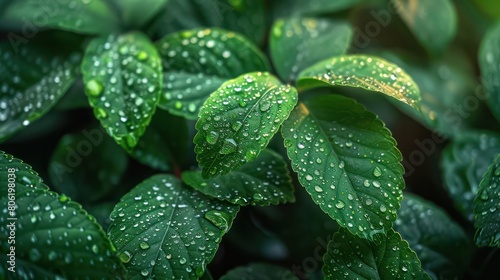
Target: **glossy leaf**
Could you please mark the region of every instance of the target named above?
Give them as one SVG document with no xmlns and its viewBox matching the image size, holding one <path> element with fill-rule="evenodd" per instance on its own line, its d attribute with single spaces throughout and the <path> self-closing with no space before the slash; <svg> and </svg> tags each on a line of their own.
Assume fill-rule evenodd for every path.
<svg viewBox="0 0 500 280">
<path fill-rule="evenodd" d="M 143 277 L 148 277 L 160 279 L 187 279 L 198 278 L 204 274 L 207 265 L 214 256 L 221 238 L 229 229 L 240 207 L 211 199 L 182 185 L 181 181 L 170 175 L 156 175 L 142 182 L 122 198 L 111 214 L 112 224 L 109 230 L 109 235 L 118 249 L 120 258 L 128 270 L 129 279 L 139 279 Z"/>
<path fill-rule="evenodd" d="M 178 31 L 202 27 L 208 28 L 219 27 L 237 32 L 243 34 L 257 43 L 261 42 L 266 32 L 265 7 L 265 0 L 240 0 L 236 1 L 232 0 L 169 0 L 168 5 L 156 24 L 156 28 L 161 36 L 176 32 Z"/>
<path fill-rule="evenodd" d="M 283 125 L 282 132 L 293 170 L 299 174 L 299 181 L 323 211 L 352 233 L 366 239 L 378 241 L 382 239 L 396 218 L 396 212 L 399 208 L 404 186 L 403 174 L 404 170 L 401 164 L 402 157 L 391 134 L 382 121 L 364 107 L 353 100 L 339 95 L 324 95 L 310 99 L 296 107 L 288 119 Z"/>
<path fill-rule="evenodd" d="M 18 22 L 26 22 L 25 27 L 37 31 L 45 27 L 54 28 L 85 34 L 106 34 L 118 30 L 118 18 L 105 0 L 73 1 L 61 1 L 17 0 L 12 2 L 9 6 L 5 8 L 2 18 Z"/>
<path fill-rule="evenodd" d="M 176 170 L 183 164 L 187 153 L 188 134 L 188 126 L 185 120 L 181 118 L 173 116 L 162 110 L 157 110 L 150 124 L 134 149 L 130 155 L 143 164 L 162 171 Z"/>
<path fill-rule="evenodd" d="M 175 115 L 183 116 L 189 119 L 196 120 L 201 107 L 210 94 L 215 91 L 226 81 L 249 72 L 260 71 L 268 71 L 270 68 L 264 54 L 252 43 L 244 37 L 232 32 L 216 28 L 210 29 L 197 29 L 175 33 L 164 38 L 156 43 L 163 61 L 164 85 L 159 107 Z"/>
<path fill-rule="evenodd" d="M 466 62 L 467 58 L 460 53 L 452 53 L 448 54 L 442 59 L 430 61 L 426 61 L 416 57 L 405 57 L 391 53 L 386 52 L 381 55 L 388 60 L 398 65 L 412 77 L 420 89 L 421 98 L 420 107 L 421 113 L 418 112 L 399 102 L 393 102 L 398 108 L 434 131 L 447 136 L 452 136 L 465 130 L 473 126 L 471 122 L 477 118 L 477 114 L 482 112 L 468 100 L 477 100 L 477 85 L 474 79 L 474 73 L 472 68 L 469 68 Z M 464 109 L 457 110 L 456 107 Z"/>
<path fill-rule="evenodd" d="M 282 267 L 274 265 L 262 263 L 252 263 L 245 266 L 238 267 L 229 271 L 229 272 L 221 277 L 220 280 L 239 280 L 243 279 L 248 280 L 282 280 L 280 279 L 298 280 L 298 278 L 292 274 L 292 272 Z"/>
<path fill-rule="evenodd" d="M 121 36 L 111 35 L 105 38 L 95 38 L 88 46 L 82 65 L 83 76 L 89 102 L 94 109 L 94 113 L 108 133 L 120 145 L 129 152 L 136 146 L 139 139 L 143 134 L 153 115 L 158 102 L 162 86 L 162 79 L 161 62 L 157 50 L 147 37 L 140 33 L 129 33 Z"/>
<path fill-rule="evenodd" d="M 431 279 L 421 267 L 420 261 L 414 251 L 411 250 L 407 242 L 401 239 L 400 235 L 392 229 L 388 230 L 386 238 L 379 244 L 375 244 L 368 241 L 352 235 L 346 229 L 340 229 L 334 236 L 332 241 L 328 244 L 328 251 L 323 258 L 324 262 L 323 271 L 326 279 L 375 279 L 394 280 L 406 279 L 410 280 L 415 279 Z"/>
<path fill-rule="evenodd" d="M 482 81 L 488 93 L 488 104 L 490 109 L 499 122 L 500 120 L 500 83 L 498 80 L 500 73 L 500 23 L 496 23 L 486 34 L 481 44 L 479 55 L 479 63 L 482 75 Z"/>
<path fill-rule="evenodd" d="M 448 192 L 449 192 L 455 203 L 456 208 L 470 221 L 474 221 L 474 199 L 478 191 L 480 181 L 496 154 L 500 153 L 500 134 L 492 132 L 482 132 L 476 131 L 461 134 L 457 136 L 451 144 L 447 146 L 443 152 L 441 167 L 443 171 L 444 185 Z"/>
<path fill-rule="evenodd" d="M 361 0 L 338 0 L 334 1 L 326 0 L 311 0 L 307 1 L 299 0 L 274 0 L 272 3 L 274 6 L 275 17 L 282 17 L 292 15 L 300 15 L 323 14 L 337 12 L 351 7 L 363 1 Z"/>
<path fill-rule="evenodd" d="M 79 54 L 65 55 L 56 55 L 42 48 L 33 44 L 21 47 L 17 50 L 7 43 L 1 43 L 0 48 L 0 140 L 4 140 L 46 114 L 65 93 L 74 81 L 78 73 Z"/>
<path fill-rule="evenodd" d="M 66 135 L 59 141 L 50 161 L 49 168 L 49 173 L 52 184 L 55 190 L 68 196 L 79 202 L 93 202 L 109 194 L 112 189 L 117 186 L 127 167 L 127 154 L 109 137 L 103 129 L 96 128 L 84 129 L 80 132 Z"/>
<path fill-rule="evenodd" d="M 363 55 L 346 55 L 325 60 L 305 70 L 299 74 L 298 86 L 305 89 L 328 85 L 339 86 L 359 87 L 368 90 L 380 92 L 396 99 L 412 107 L 418 111 L 419 109 L 420 94 L 418 86 L 409 75 L 396 65 L 378 57 Z"/>
<path fill-rule="evenodd" d="M 273 61 L 278 73 L 283 79 L 292 81 L 296 79 L 299 72 L 329 57 L 342 55 L 346 52 L 352 38 L 353 34 L 352 28 L 349 23 L 342 21 L 334 21 L 326 19 L 306 18 L 295 18 L 280 19 L 275 22 L 272 28 L 270 39 L 270 45 Z"/>
<path fill-rule="evenodd" d="M 461 227 L 449 217 L 447 213 L 442 209 L 430 202 L 411 194 L 405 194 L 400 210 L 398 212 L 398 217 L 394 225 L 394 230 L 398 231 L 416 253 L 421 262 L 423 267 L 432 279 L 462 279 L 465 271 L 470 264 L 472 253 L 469 238 Z"/>
<path fill-rule="evenodd" d="M 267 146 L 272 137 L 297 103 L 297 92 L 293 87 L 284 85 L 271 74 L 258 72 L 260 73 L 250 73 L 224 83 L 219 89 L 210 96 L 201 109 L 200 118 L 195 126 L 198 132 L 194 139 L 197 161 L 203 169 L 202 174 L 204 178 L 209 178 L 224 174 L 237 169 L 247 162 L 254 160 Z"/>
<path fill-rule="evenodd" d="M 49 190 L 37 173 L 33 171 L 29 165 L 22 163 L 22 161 L 0 151 L 0 190 L 7 195 L 9 183 L 15 184 L 15 197 L 4 195 L 0 196 L 0 204 L 7 206 L 9 201 L 15 199 L 16 209 L 12 211 L 5 207 L 3 213 L 0 217 L 0 249 L 3 256 L 9 253 L 11 244 L 7 241 L 10 231 L 7 225 L 14 223 L 16 227 L 15 247 L 16 263 L 19 264 L 17 275 L 26 275 L 26 279 L 52 279 L 64 277 L 70 279 L 120 279 L 122 267 L 117 257 L 113 246 L 94 218 L 82 209 L 80 205 L 72 201 L 65 195 L 59 195 Z M 2 262 L 2 266 L 6 269 L 7 262 Z M 13 222 L 10 218 L 17 218 Z"/>
<path fill-rule="evenodd" d="M 192 171 L 184 172 L 182 176 L 185 183 L 190 186 L 206 195 L 222 200 L 226 200 L 234 204 L 243 206 L 250 205 L 266 206 L 296 201 L 293 194 L 294 189 L 290 175 L 285 160 L 278 154 L 268 149 L 263 151 L 255 160 L 244 165 L 237 170 L 224 175 L 209 179 L 203 179 L 201 171 Z"/>
<path fill-rule="evenodd" d="M 431 53 L 442 53 L 448 46 L 455 37 L 458 23 L 457 16 L 452 0 L 392 0 L 400 16 L 421 44 Z"/>
<path fill-rule="evenodd" d="M 485 173 L 480 183 L 478 192 L 474 202 L 475 226 L 477 230 L 475 236 L 476 244 L 480 246 L 491 246 L 500 247 L 500 217 L 498 213 L 500 213 L 500 154 L 497 154 L 494 160 Z"/>
<path fill-rule="evenodd" d="M 169 0 L 110 0 L 118 9 L 120 14 L 120 18 L 123 25 L 133 28 L 140 28 L 149 21 L 156 15 L 165 8 Z"/>
</svg>

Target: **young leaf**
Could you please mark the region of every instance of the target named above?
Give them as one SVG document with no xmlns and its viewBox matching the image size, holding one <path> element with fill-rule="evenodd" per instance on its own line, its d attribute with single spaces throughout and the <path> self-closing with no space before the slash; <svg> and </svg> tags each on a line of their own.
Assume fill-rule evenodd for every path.
<svg viewBox="0 0 500 280">
<path fill-rule="evenodd" d="M 468 237 L 461 227 L 451 219 L 445 211 L 432 203 L 416 196 L 409 194 L 405 194 L 404 199 L 398 212 L 398 217 L 394 225 L 394 230 L 398 231 L 405 240 L 407 240 L 411 248 L 415 251 L 421 262 L 422 266 L 433 279 L 461 279 L 466 269 L 469 267 L 472 254 L 470 243 Z"/>
<path fill-rule="evenodd" d="M 255 160 L 244 165 L 237 170 L 224 175 L 209 179 L 203 179 L 202 175 L 200 171 L 190 171 L 182 173 L 182 178 L 186 184 L 207 195 L 222 200 L 226 200 L 230 202 L 241 206 L 252 205 L 264 206 L 275 205 L 282 203 L 294 202 L 294 187 L 286 163 L 280 155 L 266 148 Z"/>
<path fill-rule="evenodd" d="M 300 73 L 298 83 L 299 88 L 312 88 L 327 85 L 340 86 L 359 87 L 368 90 L 380 92 L 396 99 L 410 106 L 419 111 L 420 92 L 417 85 L 410 76 L 397 66 L 383 59 L 377 57 L 364 55 L 346 55 L 325 60 L 316 64 Z"/>
<path fill-rule="evenodd" d="M 268 73 L 250 73 L 224 83 L 218 90 L 211 95 L 200 110 L 200 118 L 196 124 L 197 133 L 194 139 L 197 161 L 203 169 L 202 174 L 204 178 L 216 177 L 237 169 L 245 163 L 251 161 L 257 157 L 260 152 L 266 148 L 269 142 L 280 126 L 288 117 L 297 102 L 297 93 L 294 87 L 282 85 L 280 81 Z"/>
<path fill-rule="evenodd" d="M 49 173 L 52 184 L 55 190 L 65 194 L 79 202 L 94 202 L 106 195 L 118 184 L 127 167 L 127 155 L 106 133 L 101 127 L 95 127 L 91 129 L 84 129 L 80 132 L 66 135 L 60 140 L 50 161 L 49 168 Z"/>
<path fill-rule="evenodd" d="M 405 0 L 392 0 L 400 16 L 421 44 L 431 53 L 441 53 L 447 48 L 449 44 L 455 37 L 457 29 L 457 15 L 452 1 L 448 0 L 415 0 L 411 1 Z"/>
<path fill-rule="evenodd" d="M 12 2 L 6 8 L 2 16 L 5 20 L 12 20 L 18 22 L 25 22 L 24 26 L 30 30 L 38 30 L 45 27 L 61 29 L 79 33 L 90 34 L 105 34 L 118 30 L 118 19 L 105 0 L 79 1 L 61 1 L 17 0 Z"/>
<path fill-rule="evenodd" d="M 78 65 L 81 56 L 77 53 L 68 56 L 60 55 L 55 55 L 39 46 L 31 45 L 21 47 L 16 51 L 10 44 L 5 42 L 0 45 L 0 79 L 2 83 L 0 90 L 0 130 L 0 141 L 4 140 L 47 113 L 65 93 L 74 81 L 78 73 Z"/>
<path fill-rule="evenodd" d="M 171 175 L 156 175 L 144 181 L 124 196 L 116 206 L 111 215 L 112 223 L 109 230 L 109 236 L 114 242 L 118 249 L 120 258 L 128 270 L 128 278 L 148 277 L 159 279 L 187 279 L 198 278 L 204 274 L 207 265 L 214 256 L 221 238 L 229 229 L 240 207 L 213 200 L 191 189 L 184 187 L 180 181 Z"/>
<path fill-rule="evenodd" d="M 119 10 L 122 24 L 128 27 L 136 28 L 140 28 L 150 20 L 154 16 L 164 9 L 167 4 L 168 0 L 110 0 Z"/>
<path fill-rule="evenodd" d="M 288 119 L 283 125 L 282 132 L 293 170 L 299 174 L 299 181 L 323 211 L 352 233 L 366 239 L 373 240 L 383 239 L 383 235 L 391 227 L 402 199 L 402 190 L 404 186 L 403 174 L 404 170 L 401 164 L 402 157 L 390 132 L 381 120 L 363 106 L 351 99 L 338 95 L 324 95 L 310 99 L 296 107 Z"/>
<path fill-rule="evenodd" d="M 264 0 L 240 0 L 236 1 L 232 0 L 170 0 L 164 12 L 160 17 L 156 24 L 156 28 L 160 36 L 162 36 L 182 30 L 204 27 L 206 28 L 219 27 L 237 32 L 243 34 L 256 43 L 260 43 L 265 35 L 267 23 L 265 17 Z"/>
<path fill-rule="evenodd" d="M 249 72 L 260 71 L 268 71 L 270 68 L 264 54 L 252 43 L 242 36 L 229 31 L 216 28 L 210 29 L 197 29 L 175 33 L 164 38 L 156 43 L 163 61 L 164 81 L 163 93 L 160 99 L 159 107 L 175 115 L 183 116 L 189 119 L 196 120 L 200 108 L 211 93 L 215 91 L 226 81 Z"/>
<path fill-rule="evenodd" d="M 114 138 L 116 142 L 128 151 L 132 150 L 136 145 L 139 139 L 143 134 L 153 115 L 158 102 L 162 86 L 162 79 L 161 62 L 157 50 L 145 35 L 136 32 L 119 36 L 111 35 L 105 38 L 95 38 L 89 45 L 82 63 L 82 69 L 86 92 L 95 115 L 110 136 Z"/>
<path fill-rule="evenodd" d="M 483 83 L 488 93 L 488 103 L 491 110 L 499 122 L 500 120 L 500 83 L 497 81 L 500 74 L 500 69 L 498 65 L 500 64 L 500 23 L 498 23 L 490 29 L 486 34 L 481 44 L 479 55 L 479 63 L 482 75 Z"/>
<path fill-rule="evenodd" d="M 494 158 L 500 151 L 500 134 L 492 132 L 482 132 L 476 131 L 474 132 L 469 132 L 458 135 L 451 144 L 447 146 L 443 152 L 441 163 L 441 167 L 443 171 L 444 183 L 445 187 L 448 191 L 453 199 L 458 210 L 470 221 L 474 221 L 474 204 L 473 200 L 478 192 L 480 180 Z"/>
<path fill-rule="evenodd" d="M 353 34 L 352 28 L 348 22 L 316 18 L 295 18 L 280 19 L 275 22 L 273 26 L 270 38 L 270 48 L 274 64 L 280 76 L 287 81 L 295 81 L 299 72 L 316 63 L 329 57 L 342 55 L 346 52 L 352 38 Z M 328 47 L 324 47 L 327 43 Z"/>
<path fill-rule="evenodd" d="M 499 214 L 500 210 L 500 154 L 497 154 L 495 159 L 489 167 L 482 179 L 480 183 L 477 195 L 474 201 L 475 227 L 477 230 L 475 236 L 475 241 L 478 246 L 492 246 L 500 247 L 500 218 Z"/>
<path fill-rule="evenodd" d="M 415 279 L 431 279 L 421 267 L 420 261 L 414 251 L 410 249 L 409 245 L 406 241 L 402 240 L 400 235 L 392 229 L 388 229 L 387 236 L 380 244 L 376 244 L 352 235 L 346 229 L 340 229 L 334 236 L 328 247 L 328 251 L 323 258 L 324 262 L 323 271 L 326 279 L 375 279 L 394 280 L 406 279 L 410 280 Z"/>
<path fill-rule="evenodd" d="M 248 280 L 279 280 L 283 279 L 292 280 L 298 280 L 298 278 L 292 274 L 292 272 L 282 267 L 274 265 L 262 263 L 252 263 L 245 266 L 238 267 L 229 271 L 229 272 L 221 277 L 220 280 L 239 280 L 243 279 Z"/>
<path fill-rule="evenodd" d="M 55 279 L 62 277 L 70 279 L 119 279 L 122 272 L 122 267 L 119 260 L 115 254 L 115 248 L 92 216 L 88 215 L 77 203 L 72 201 L 65 195 L 60 196 L 49 190 L 37 173 L 33 171 L 29 165 L 22 163 L 22 161 L 0 151 L 0 191 L 4 194 L 13 194 L 0 196 L 0 203 L 5 206 L 10 205 L 10 201 L 14 201 L 16 206 L 15 210 L 4 208 L 5 215 L 0 215 L 0 240 L 2 255 L 10 253 L 7 244 L 7 238 L 10 234 L 7 224 L 15 224 L 16 229 L 15 244 L 16 263 L 20 264 L 18 275 L 32 275 L 29 279 Z M 8 191 L 13 183 L 15 194 Z M 6 262 L 1 263 L 6 271 Z"/>
<path fill-rule="evenodd" d="M 131 156 L 143 164 L 162 171 L 177 170 L 182 164 L 186 157 L 188 138 L 189 133 L 187 124 L 185 120 L 181 118 L 173 116 L 162 110 L 157 110 L 150 124 L 134 149 L 131 153 Z"/>
</svg>

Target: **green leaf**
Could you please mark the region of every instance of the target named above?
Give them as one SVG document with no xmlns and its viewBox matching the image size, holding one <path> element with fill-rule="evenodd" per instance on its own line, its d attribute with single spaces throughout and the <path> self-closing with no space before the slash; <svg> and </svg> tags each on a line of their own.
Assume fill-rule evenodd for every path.
<svg viewBox="0 0 500 280">
<path fill-rule="evenodd" d="M 88 215 L 77 203 L 72 201 L 65 195 L 60 196 L 53 192 L 49 191 L 38 174 L 20 160 L 0 151 L 0 191 L 4 194 L 11 193 L 12 195 L 0 195 L 0 205 L 10 205 L 10 201 L 14 201 L 16 207 L 14 211 L 4 207 L 4 215 L 0 216 L 0 248 L 3 256 L 10 252 L 10 247 L 13 243 L 7 241 L 10 231 L 7 225 L 14 223 L 16 227 L 15 246 L 16 261 L 20 266 L 17 273 L 25 272 L 25 275 L 33 275 L 28 279 L 54 279 L 54 275 L 71 279 L 120 279 L 122 267 L 115 253 L 115 248 L 92 216 Z M 9 184 L 14 184 L 14 192 L 10 192 Z M 2 265 L 6 269 L 7 263 L 2 261 Z M 18 219 L 13 221 L 8 218 Z"/>
<path fill-rule="evenodd" d="M 396 143 L 382 121 L 364 107 L 353 100 L 339 95 L 321 95 L 298 105 L 283 126 L 282 131 L 293 170 L 299 174 L 299 181 L 323 211 L 355 235 L 371 240 L 379 240 L 391 227 L 402 199 L 402 190 L 404 186 L 403 174 L 404 170 L 401 164 L 402 156 L 395 146 Z"/>
<path fill-rule="evenodd" d="M 202 27 L 208 28 L 219 27 L 237 32 L 243 34 L 257 43 L 262 42 L 267 27 L 267 23 L 265 17 L 265 0 L 170 0 L 164 12 L 160 17 L 156 24 L 157 32 L 162 36 L 179 31 L 184 30 Z"/>
<path fill-rule="evenodd" d="M 299 88 L 307 89 L 327 85 L 340 86 L 359 87 L 367 90 L 380 92 L 396 99 L 412 107 L 418 111 L 419 110 L 420 94 L 418 86 L 409 75 L 396 65 L 378 57 L 363 55 L 346 55 L 325 60 L 316 64 L 300 73 L 298 83 Z"/>
<path fill-rule="evenodd" d="M 198 278 L 204 274 L 207 265 L 214 256 L 221 238 L 229 229 L 240 207 L 213 200 L 191 189 L 184 187 L 180 181 L 171 175 L 156 175 L 142 182 L 122 198 L 111 214 L 112 224 L 109 230 L 109 237 L 113 240 L 119 251 L 120 258 L 128 270 L 128 276 L 132 279 L 147 277 L 159 279 L 187 279 Z"/>
<path fill-rule="evenodd" d="M 143 134 L 153 115 L 160 96 L 162 85 L 162 79 L 161 62 L 157 50 L 145 35 L 135 32 L 119 36 L 111 35 L 105 38 L 95 38 L 89 45 L 82 63 L 82 69 L 86 92 L 95 115 L 110 136 L 114 138 L 116 142 L 129 152 L 134 148 Z"/>
<path fill-rule="evenodd" d="M 486 34 L 481 43 L 479 54 L 479 63 L 482 75 L 483 83 L 488 93 L 488 104 L 492 112 L 499 122 L 500 120 L 500 84 L 498 80 L 500 73 L 500 23 L 496 23 Z"/>
<path fill-rule="evenodd" d="M 122 24 L 130 28 L 141 28 L 150 20 L 162 10 L 164 9 L 167 4 L 168 0 L 110 0 L 119 10 Z"/>
<path fill-rule="evenodd" d="M 160 100 L 159 107 L 173 114 L 186 117 L 193 120 L 197 120 L 199 110 L 210 94 L 215 91 L 226 81 L 249 72 L 260 71 L 268 71 L 270 68 L 264 54 L 252 43 L 242 36 L 232 32 L 216 28 L 210 29 L 197 29 L 175 33 L 164 38 L 156 43 L 163 61 L 164 81 L 163 93 Z"/>
<path fill-rule="evenodd" d="M 12 2 L 5 10 L 1 17 L 7 20 L 18 22 L 24 22 L 23 28 L 28 28 L 37 32 L 44 27 L 60 29 L 79 33 L 90 34 L 106 34 L 118 30 L 118 19 L 106 2 L 105 0 L 80 1 L 63 1 L 59 0 L 55 1 L 23 0 L 10 1 Z"/>
<path fill-rule="evenodd" d="M 475 4 L 481 11 L 482 12 L 492 18 L 496 19 L 500 19 L 500 3 L 495 1 L 485 0 L 472 0 L 471 2 Z"/>
<path fill-rule="evenodd" d="M 420 89 L 421 98 L 420 107 L 421 113 L 414 110 L 405 105 L 395 101 L 393 102 L 398 108 L 429 128 L 440 133 L 448 136 L 452 136 L 463 131 L 472 126 L 470 122 L 475 119 L 480 110 L 467 104 L 465 115 L 460 110 L 456 110 L 457 105 L 466 104 L 465 100 L 478 100 L 477 85 L 474 79 L 474 72 L 465 61 L 467 58 L 461 53 L 449 53 L 445 58 L 431 61 L 426 61 L 419 57 L 405 57 L 392 53 L 386 52 L 381 54 L 386 59 L 398 65 L 413 78 Z"/>
<path fill-rule="evenodd" d="M 131 156 L 143 164 L 162 171 L 166 171 L 179 169 L 182 165 L 186 157 L 188 138 L 189 136 L 187 123 L 184 119 L 173 116 L 162 110 L 157 110 L 150 124 L 134 149 L 131 153 Z"/>
<path fill-rule="evenodd" d="M 344 54 L 349 46 L 353 33 L 351 26 L 348 22 L 316 18 L 290 18 L 288 19 L 280 19 L 275 22 L 272 28 L 270 39 L 270 45 L 273 61 L 279 75 L 284 79 L 288 81 L 292 81 L 296 79 L 299 72 L 316 63 L 327 58 Z"/>
<path fill-rule="evenodd" d="M 303 15 L 320 14 L 324 14 L 331 13 L 343 10 L 359 4 L 363 0 L 338 0 L 334 1 L 326 0 L 311 0 L 307 1 L 299 0 L 276 0 L 271 2 L 274 7 L 275 17 L 281 17 L 293 15 Z"/>
<path fill-rule="evenodd" d="M 9 43 L 3 42 L 0 46 L 0 120 L 2 124 L 0 128 L 0 141 L 4 140 L 23 128 L 46 114 L 64 94 L 74 81 L 78 73 L 79 54 L 65 55 L 56 55 L 42 48 L 33 44 L 14 49 Z"/>
<path fill-rule="evenodd" d="M 480 180 L 494 158 L 500 151 L 500 134 L 492 132 L 481 131 L 476 131 L 459 134 L 452 143 L 444 149 L 441 163 L 441 167 L 443 171 L 444 184 L 454 201 L 457 209 L 470 221 L 474 221 L 474 204 L 473 200 L 478 192 Z"/>
<path fill-rule="evenodd" d="M 272 150 L 266 149 L 254 160 L 244 165 L 237 170 L 224 175 L 209 179 L 203 179 L 202 175 L 200 171 L 190 171 L 182 173 L 182 178 L 186 184 L 207 195 L 222 200 L 226 200 L 234 204 L 242 206 L 251 205 L 266 206 L 295 201 L 294 194 L 294 187 L 286 163 L 282 157 Z"/>
<path fill-rule="evenodd" d="M 476 228 L 475 241 L 478 246 L 485 246 L 500 247 L 500 217 L 498 213 L 500 212 L 500 161 L 500 154 L 497 154 L 494 160 L 482 178 L 477 195 L 474 201 L 475 227 Z"/>
<path fill-rule="evenodd" d="M 198 162 L 203 169 L 202 174 L 204 178 L 216 177 L 237 169 L 245 163 L 251 161 L 257 157 L 260 152 L 266 148 L 269 142 L 280 126 L 288 117 L 297 102 L 298 95 L 294 87 L 282 85 L 278 79 L 268 73 L 250 73 L 224 83 L 218 90 L 211 95 L 200 110 L 200 118 L 196 124 L 197 133 L 193 141 L 196 145 L 195 150 Z"/>
<path fill-rule="evenodd" d="M 457 27 L 457 15 L 452 1 L 448 0 L 392 0 L 399 14 L 408 27 L 422 45 L 431 53 L 443 53 L 456 35 Z"/>
<path fill-rule="evenodd" d="M 332 241 L 328 244 L 328 251 L 323 258 L 324 262 L 323 271 L 325 275 L 325 279 L 382 279 L 386 280 L 397 279 L 431 279 L 421 267 L 420 261 L 414 251 L 411 250 L 407 242 L 401 239 L 400 235 L 392 229 L 388 230 L 386 239 L 380 244 L 375 244 L 368 241 L 352 235 L 346 229 L 340 229 L 334 236 Z"/>
<path fill-rule="evenodd" d="M 82 202 L 93 202 L 100 199 L 111 192 L 118 184 L 127 167 L 127 155 L 106 133 L 101 127 L 96 127 L 89 129 L 84 129 L 80 132 L 66 135 L 60 140 L 50 161 L 49 170 L 50 179 L 55 190 L 65 194 L 77 201 Z"/>
<path fill-rule="evenodd" d="M 398 212 L 398 217 L 394 225 L 394 230 L 398 231 L 405 240 L 407 240 L 411 248 L 415 251 L 421 262 L 423 267 L 432 279 L 462 279 L 464 272 L 470 265 L 470 260 L 472 255 L 470 243 L 468 237 L 461 227 L 449 217 L 445 211 L 432 203 L 414 195 L 409 194 L 405 194 L 400 210 Z"/>
<path fill-rule="evenodd" d="M 282 267 L 274 265 L 262 263 L 252 263 L 247 265 L 235 268 L 231 270 L 226 274 L 219 279 L 222 280 L 239 280 L 243 279 L 248 280 L 278 280 L 285 279 L 294 280 L 298 280 L 299 278 L 292 274 L 292 272 Z"/>
</svg>

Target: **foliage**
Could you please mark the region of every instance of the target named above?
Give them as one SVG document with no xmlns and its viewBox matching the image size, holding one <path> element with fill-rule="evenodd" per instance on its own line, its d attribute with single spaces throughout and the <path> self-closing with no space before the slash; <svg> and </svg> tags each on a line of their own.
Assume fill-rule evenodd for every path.
<svg viewBox="0 0 500 280">
<path fill-rule="evenodd" d="M 498 273 L 496 249 L 500 246 L 500 82 L 500 10 L 496 1 L 468 0 L 272 0 L 9 0 L 0 2 L 0 224 L 0 279 L 485 279 Z"/>
</svg>

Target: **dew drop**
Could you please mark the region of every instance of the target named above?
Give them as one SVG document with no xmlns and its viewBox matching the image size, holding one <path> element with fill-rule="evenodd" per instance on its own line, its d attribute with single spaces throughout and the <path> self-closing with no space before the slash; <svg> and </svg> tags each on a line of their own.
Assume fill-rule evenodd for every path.
<svg viewBox="0 0 500 280">
<path fill-rule="evenodd" d="M 345 203 L 343 201 L 339 200 L 339 201 L 335 203 L 335 207 L 338 209 L 343 209 L 345 207 Z"/>
<path fill-rule="evenodd" d="M 102 92 L 103 91 L 103 87 L 101 84 L 101 83 L 94 79 L 91 79 L 86 85 L 87 93 L 91 96 L 95 97 L 99 96 Z"/>
<path fill-rule="evenodd" d="M 192 113 L 194 113 L 196 110 L 196 105 L 194 103 L 190 103 L 188 106 L 188 111 Z"/>
<path fill-rule="evenodd" d="M 380 207 L 380 211 L 382 212 L 386 212 L 387 210 L 386 206 L 385 205 L 381 205 Z"/>
<path fill-rule="evenodd" d="M 238 131 L 242 126 L 242 122 L 238 121 L 234 122 L 236 123 L 233 123 L 231 127 L 232 127 L 233 131 Z"/>
<path fill-rule="evenodd" d="M 209 144 L 214 145 L 217 141 L 219 137 L 219 133 L 216 132 L 216 131 L 212 131 L 207 135 L 206 140 Z"/>
<path fill-rule="evenodd" d="M 225 231 L 229 228 L 230 222 L 230 218 L 228 214 L 221 211 L 215 210 L 210 210 L 212 211 L 208 211 L 205 215 L 205 218 L 218 228 L 224 231 Z"/>
<path fill-rule="evenodd" d="M 128 263 L 131 259 L 132 258 L 132 254 L 131 253 L 127 251 L 123 251 L 123 252 L 119 254 L 119 256 L 120 260 L 124 263 Z"/>
<path fill-rule="evenodd" d="M 148 54 L 144 51 L 140 51 L 137 56 L 139 60 L 143 61 L 147 59 L 148 58 Z"/>
<path fill-rule="evenodd" d="M 253 199 L 257 201 L 260 201 L 264 199 L 264 196 L 263 195 L 259 193 L 256 193 L 253 195 Z"/>
<path fill-rule="evenodd" d="M 380 177 L 382 174 L 382 173 L 381 169 L 377 166 L 378 167 L 375 167 L 373 171 L 373 175 L 376 177 Z"/>
<path fill-rule="evenodd" d="M 269 110 L 271 106 L 271 103 L 270 102 L 266 100 L 267 101 L 263 101 L 261 105 L 260 103 L 260 110 L 263 112 L 265 112 Z"/>
<path fill-rule="evenodd" d="M 220 151 L 218 152 L 221 154 L 225 155 L 234 153 L 237 149 L 237 144 L 235 140 L 231 138 L 227 138 L 229 139 L 225 139 Z"/>
<path fill-rule="evenodd" d="M 144 250 L 146 250 L 150 248 L 150 245 L 146 242 L 144 241 L 140 243 L 140 248 Z"/>
</svg>

